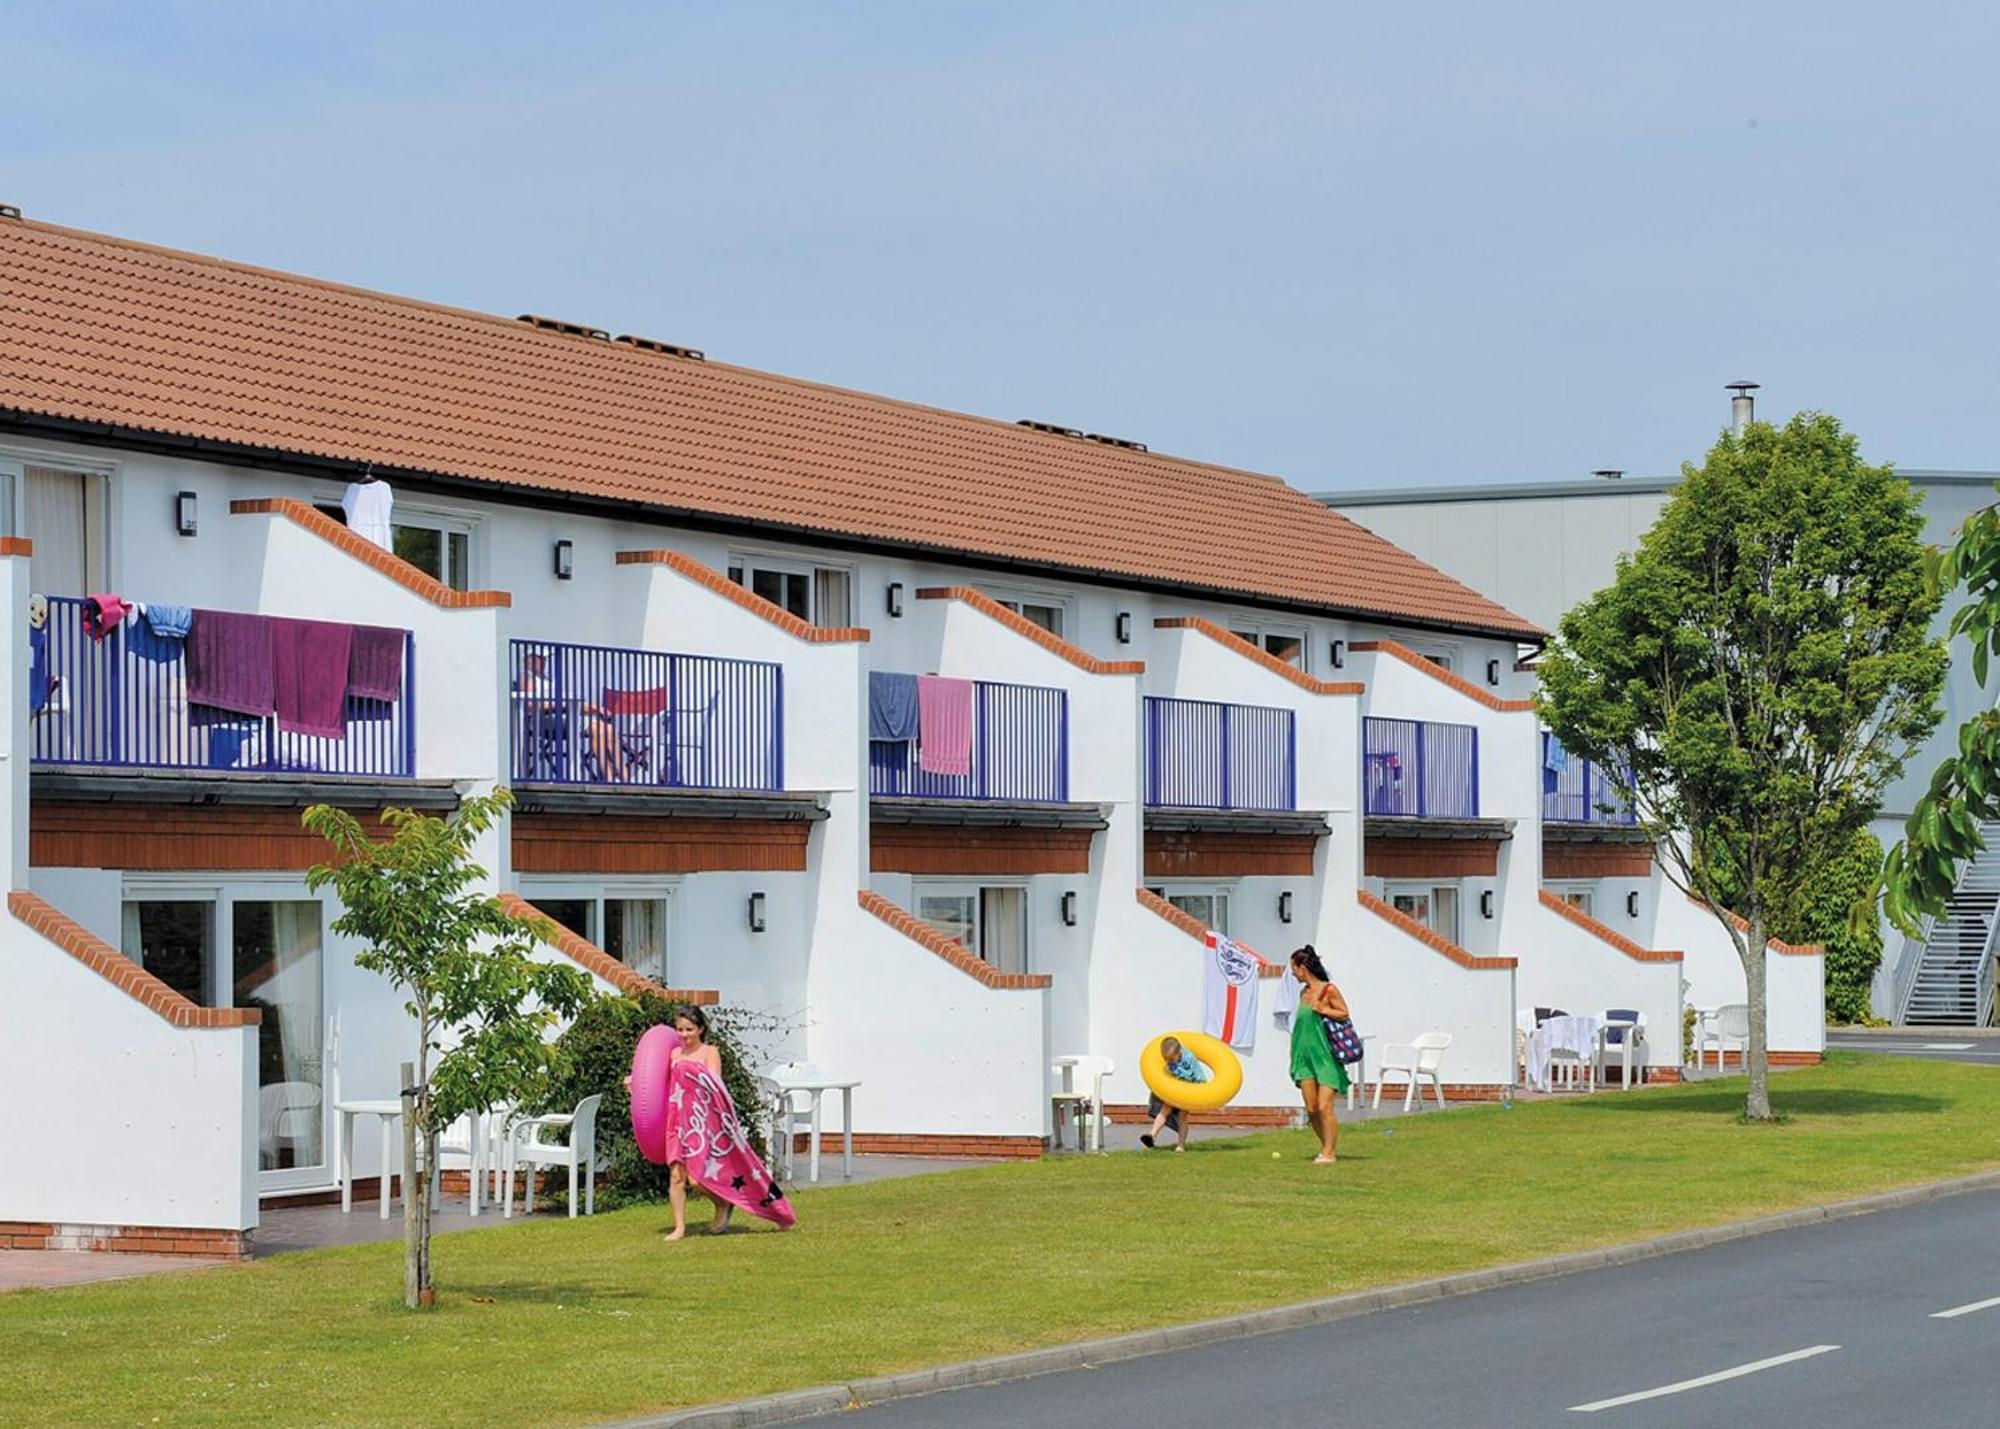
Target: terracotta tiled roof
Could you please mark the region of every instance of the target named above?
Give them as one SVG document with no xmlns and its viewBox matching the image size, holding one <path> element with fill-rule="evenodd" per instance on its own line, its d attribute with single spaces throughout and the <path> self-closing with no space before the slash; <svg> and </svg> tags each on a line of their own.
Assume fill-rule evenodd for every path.
<svg viewBox="0 0 2000 1429">
<path fill-rule="evenodd" d="M 689 513 L 1325 610 L 1505 636 L 1539 637 L 1536 627 L 1275 478 L 1082 440 L 927 407 L 19 219 L 0 219 L 0 411 L 341 462 L 372 462 L 388 472 L 490 481 L 516 490 L 585 495 Z"/>
</svg>

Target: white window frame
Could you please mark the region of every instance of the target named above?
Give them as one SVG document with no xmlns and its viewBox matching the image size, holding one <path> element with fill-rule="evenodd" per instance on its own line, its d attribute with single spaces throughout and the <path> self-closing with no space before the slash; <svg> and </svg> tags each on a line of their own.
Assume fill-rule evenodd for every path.
<svg viewBox="0 0 2000 1429">
<path fill-rule="evenodd" d="M 1429 900 L 1430 914 L 1428 919 L 1416 920 L 1456 945 L 1461 944 L 1464 920 L 1465 894 L 1462 881 L 1429 881 L 1399 880 L 1385 883 L 1383 898 L 1394 909 L 1397 897 L 1421 897 Z M 1449 892 L 1453 895 L 1454 926 L 1448 930 L 1438 926 L 1439 892 Z"/>
<path fill-rule="evenodd" d="M 574 929 L 602 950 L 606 939 L 605 907 L 606 901 L 651 901 L 664 903 L 661 929 L 664 942 L 660 980 L 664 986 L 674 987 L 675 963 L 684 943 L 682 936 L 683 879 L 652 876 L 608 876 L 586 880 L 564 875 L 522 875 L 518 880 L 518 894 L 524 901 L 580 901 L 592 903 L 592 929 L 587 933 Z"/>
<path fill-rule="evenodd" d="M 1146 886 L 1158 896 L 1171 902 L 1177 897 L 1207 897 L 1211 899 L 1211 908 L 1219 910 L 1221 914 L 1211 925 L 1213 930 L 1225 936 L 1230 936 L 1231 906 L 1238 896 L 1239 890 L 1235 882 L 1172 880 L 1150 881 Z"/>
<path fill-rule="evenodd" d="M 1021 609 L 1022 605 L 1034 605 L 1048 608 L 1056 612 L 1058 628 L 1051 632 L 1059 639 L 1069 639 L 1072 622 L 1072 600 L 1066 595 L 1052 590 L 1013 586 L 982 585 L 977 587 L 982 593 L 1004 608 L 1029 619 Z"/>
<path fill-rule="evenodd" d="M 1591 882 L 1563 882 L 1545 884 L 1546 891 L 1574 907 L 1586 917 L 1595 918 L 1594 909 L 1597 885 Z M 1576 902 L 1581 897 L 1582 903 Z"/>
<path fill-rule="evenodd" d="M 30 467 L 84 478 L 83 527 L 86 591 L 116 589 L 114 537 L 120 523 L 116 506 L 120 487 L 113 480 L 118 464 L 74 458 L 65 454 L 22 448 L 0 448 L 0 479 L 7 487 L 5 502 L 6 536 L 24 535 L 26 473 Z"/>
<path fill-rule="evenodd" d="M 723 569 L 724 578 L 731 578 L 731 572 L 741 569 L 744 578 L 737 583 L 742 589 L 753 590 L 752 573 L 756 570 L 806 577 L 808 598 L 808 622 L 819 627 L 845 627 L 855 623 L 856 598 L 859 586 L 858 569 L 854 563 L 792 554 L 777 554 L 755 547 L 731 548 L 726 556 Z M 818 577 L 823 572 L 838 573 L 846 579 L 848 609 L 835 616 L 821 610 Z"/>
<path fill-rule="evenodd" d="M 1270 620 L 1266 618 L 1231 614 L 1221 622 L 1231 633 L 1247 640 L 1260 651 L 1283 661 L 1269 647 L 1268 643 L 1272 636 L 1298 640 L 1299 659 L 1296 663 L 1285 661 L 1304 673 L 1311 673 L 1311 648 L 1313 644 L 1313 634 L 1310 626 Z"/>
<path fill-rule="evenodd" d="M 967 952 L 1003 972 L 1025 972 L 1033 970 L 1035 949 L 1033 906 L 1030 882 L 1024 879 L 951 879 L 919 878 L 912 881 L 911 912 L 920 922 L 924 920 L 921 910 L 924 897 L 971 897 L 974 905 Z M 1022 918 L 1022 942 L 1020 967 L 1014 968 L 996 963 L 984 946 L 985 893 L 996 890 L 1019 890 L 1023 901 Z"/>
<path fill-rule="evenodd" d="M 1457 646 L 1423 642 L 1405 641 L 1406 647 L 1413 653 L 1434 664 L 1448 673 L 1461 673 L 1463 650 Z"/>
<path fill-rule="evenodd" d="M 487 518 L 484 514 L 458 507 L 435 505 L 418 498 L 408 499 L 399 491 L 394 494 L 391 515 L 391 528 L 401 526 L 437 530 L 447 538 L 441 543 L 445 571 L 437 578 L 451 587 L 450 571 L 449 536 L 458 533 L 466 538 L 466 566 L 463 590 L 481 589 L 485 582 L 485 530 Z M 346 488 L 316 487 L 311 496 L 311 505 L 322 508 L 340 508 Z"/>
</svg>

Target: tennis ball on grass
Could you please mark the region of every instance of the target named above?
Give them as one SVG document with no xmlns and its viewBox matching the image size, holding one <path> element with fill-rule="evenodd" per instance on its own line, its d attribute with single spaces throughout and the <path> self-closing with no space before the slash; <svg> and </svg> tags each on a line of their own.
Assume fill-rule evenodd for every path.
<svg viewBox="0 0 2000 1429">
<path fill-rule="evenodd" d="M 1271 1154 L 1273 1159 L 1281 1159 L 1282 1153 L 1279 1151 L 1274 1150 Z"/>
</svg>

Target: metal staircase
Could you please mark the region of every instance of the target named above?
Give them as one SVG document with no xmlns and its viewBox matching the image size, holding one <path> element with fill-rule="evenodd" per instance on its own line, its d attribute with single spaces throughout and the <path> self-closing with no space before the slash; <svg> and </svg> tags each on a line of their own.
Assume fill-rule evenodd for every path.
<svg viewBox="0 0 2000 1429">
<path fill-rule="evenodd" d="M 1919 941 L 1907 951 L 1896 981 L 1896 1021 L 1901 1024 L 1983 1026 L 1993 1018 L 1995 937 L 2000 928 L 2000 823 L 1985 823 L 1981 830 L 1987 846 L 1962 867 L 1950 901 L 1942 915 L 1926 922 Z"/>
</svg>

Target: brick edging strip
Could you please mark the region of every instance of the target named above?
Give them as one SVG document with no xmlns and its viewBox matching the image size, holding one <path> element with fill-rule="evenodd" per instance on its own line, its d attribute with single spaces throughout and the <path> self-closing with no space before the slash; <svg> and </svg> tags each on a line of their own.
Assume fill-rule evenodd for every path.
<svg viewBox="0 0 2000 1429">
<path fill-rule="evenodd" d="M 449 587 L 385 549 L 379 547 L 299 498 L 232 499 L 228 508 L 232 515 L 271 515 L 289 521 L 406 588 L 429 603 L 442 609 L 510 608 L 512 593 L 496 590 L 459 591 Z"/>
<path fill-rule="evenodd" d="M 1915 1205 L 1962 1193 L 2000 1188 L 2000 1168 L 1981 1173 L 1619 1245 L 1366 1290 L 1279 1307 L 998 1356 L 623 1421 L 612 1429 L 742 1429 L 797 1421 L 899 1399 L 1103 1365 L 1227 1340 L 1285 1331 L 1578 1272 L 1612 1267 L 1769 1233 Z"/>
</svg>

